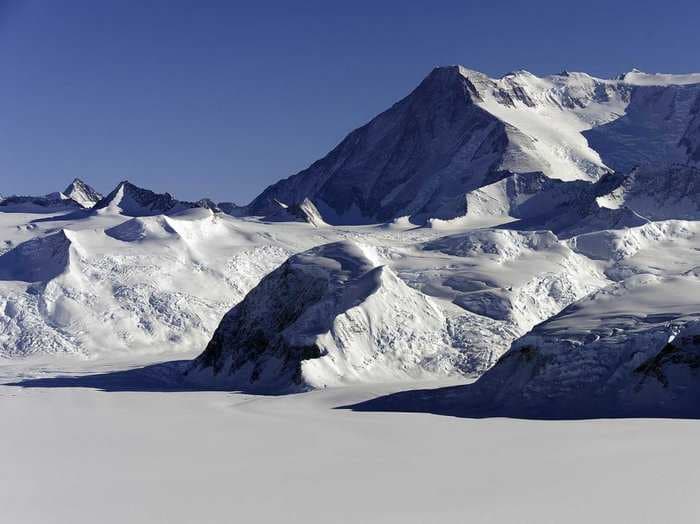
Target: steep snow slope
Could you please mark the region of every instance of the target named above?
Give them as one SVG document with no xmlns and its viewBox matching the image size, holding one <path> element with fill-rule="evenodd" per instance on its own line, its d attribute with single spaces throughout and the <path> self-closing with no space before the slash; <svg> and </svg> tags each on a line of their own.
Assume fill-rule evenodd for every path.
<svg viewBox="0 0 700 524">
<path fill-rule="evenodd" d="M 364 126 L 350 133 L 331 153 L 298 174 L 269 187 L 246 209 L 249 214 L 265 216 L 275 212 L 280 202 L 291 207 L 308 199 L 318 208 L 324 221 L 336 224 L 384 222 L 407 216 L 420 225 L 431 219 L 451 219 L 471 212 L 490 213 L 492 205 L 478 207 L 468 194 L 489 185 L 510 174 L 542 173 L 546 178 L 594 181 L 612 169 L 625 172 L 646 161 L 696 163 L 700 144 L 700 83 L 694 82 L 696 76 L 663 75 L 660 80 L 643 82 L 639 72 L 613 80 L 598 79 L 583 73 L 567 73 L 541 78 L 521 70 L 496 80 L 459 66 L 436 68 L 412 93 Z"/>
<path fill-rule="evenodd" d="M 697 133 L 697 112 L 700 105 L 700 83 L 686 85 L 655 85 L 634 87 L 631 92 L 630 100 L 623 115 L 619 118 L 584 132 L 590 146 L 596 150 L 607 164 L 618 171 L 626 172 L 640 164 L 673 162 L 697 164 L 698 160 L 694 153 L 700 144 L 700 137 Z"/>
<path fill-rule="evenodd" d="M 640 379 L 634 382 L 620 395 L 636 409 L 671 414 L 675 413 L 682 414 L 698 413 L 697 401 L 700 395 L 700 321 L 690 321 L 656 354 L 652 356 L 634 369 L 635 375 L 641 375 Z"/>
</svg>

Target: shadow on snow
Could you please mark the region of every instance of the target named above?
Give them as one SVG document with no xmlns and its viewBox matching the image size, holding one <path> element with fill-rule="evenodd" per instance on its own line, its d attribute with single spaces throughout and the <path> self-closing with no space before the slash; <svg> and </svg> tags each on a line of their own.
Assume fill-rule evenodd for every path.
<svg viewBox="0 0 700 524">
<path fill-rule="evenodd" d="M 244 388 L 235 388 L 224 385 L 200 384 L 193 382 L 188 382 L 184 373 L 191 362 L 190 360 L 180 360 L 159 363 L 131 369 L 79 375 L 60 375 L 52 377 L 26 379 L 1 385 L 28 388 L 86 388 L 110 392 L 188 392 L 221 391 L 237 393 L 264 395 L 277 395 L 274 392 Z"/>
</svg>

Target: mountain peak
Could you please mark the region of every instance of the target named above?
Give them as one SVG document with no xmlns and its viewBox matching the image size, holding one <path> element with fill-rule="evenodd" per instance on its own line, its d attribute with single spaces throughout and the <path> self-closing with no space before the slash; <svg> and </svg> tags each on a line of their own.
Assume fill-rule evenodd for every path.
<svg viewBox="0 0 700 524">
<path fill-rule="evenodd" d="M 79 178 L 74 178 L 72 182 L 67 187 L 63 192 L 65 196 L 75 201 L 85 208 L 92 208 L 103 196 Z"/>
</svg>

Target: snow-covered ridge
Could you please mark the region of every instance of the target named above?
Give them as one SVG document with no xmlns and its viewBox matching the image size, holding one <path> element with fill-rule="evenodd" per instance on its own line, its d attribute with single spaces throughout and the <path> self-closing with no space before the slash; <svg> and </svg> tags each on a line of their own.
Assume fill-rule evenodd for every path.
<svg viewBox="0 0 700 524">
<path fill-rule="evenodd" d="M 114 190 L 95 204 L 93 209 L 102 213 L 115 213 L 127 216 L 141 216 L 156 215 L 166 213 L 173 213 L 198 206 L 194 203 L 179 201 L 173 198 L 169 193 L 159 194 L 149 190 L 140 188 L 127 181 L 121 181 Z"/>
</svg>

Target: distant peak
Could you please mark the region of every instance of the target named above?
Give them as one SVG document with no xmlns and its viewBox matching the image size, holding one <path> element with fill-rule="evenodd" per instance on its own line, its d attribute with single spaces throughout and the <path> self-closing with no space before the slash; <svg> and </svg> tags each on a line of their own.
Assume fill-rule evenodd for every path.
<svg viewBox="0 0 700 524">
<path fill-rule="evenodd" d="M 93 207 L 103 196 L 95 190 L 89 185 L 79 178 L 74 178 L 73 180 L 63 192 L 65 196 L 79 203 L 82 207 L 89 208 Z"/>
</svg>

